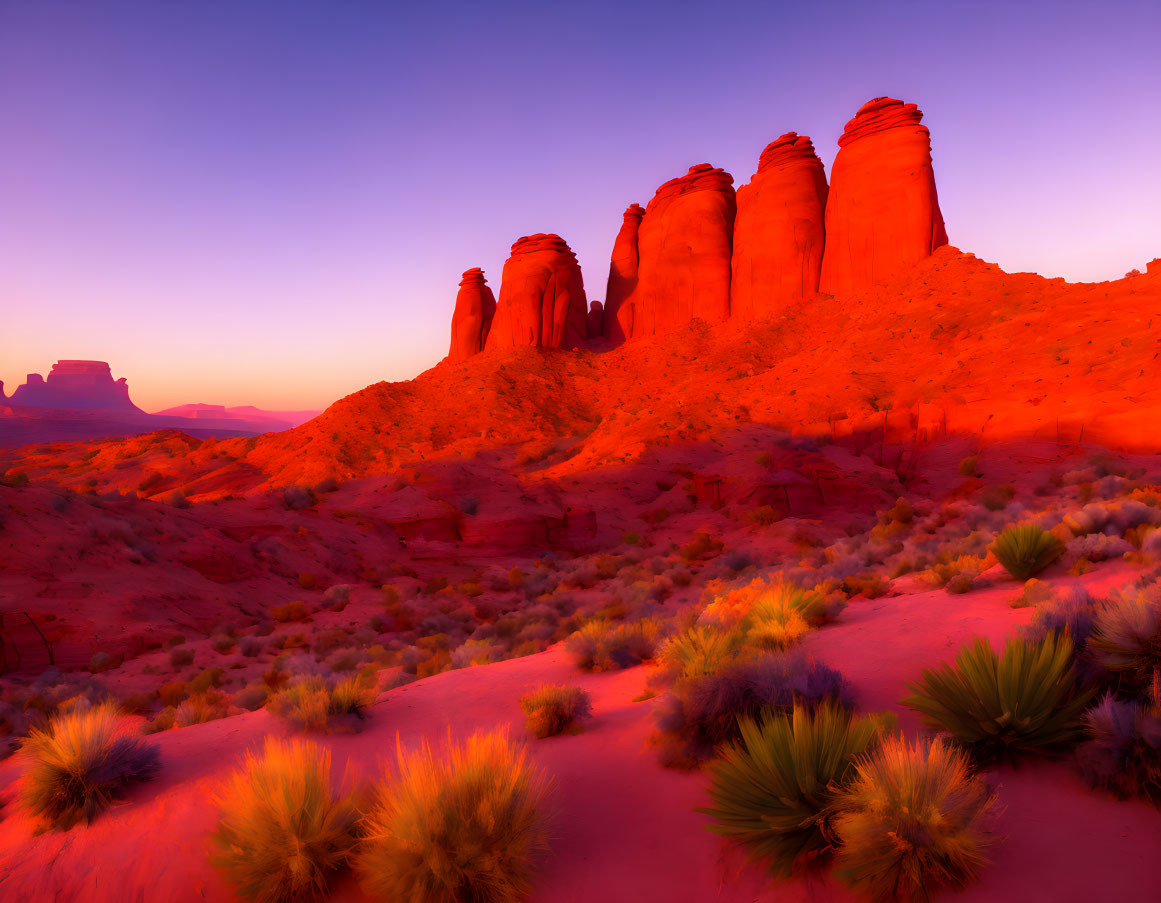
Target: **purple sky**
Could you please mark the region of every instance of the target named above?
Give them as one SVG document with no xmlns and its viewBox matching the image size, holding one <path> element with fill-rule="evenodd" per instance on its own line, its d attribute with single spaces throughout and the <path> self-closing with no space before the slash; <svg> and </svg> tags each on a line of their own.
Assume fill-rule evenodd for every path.
<svg viewBox="0 0 1161 903">
<path fill-rule="evenodd" d="M 501 266 L 515 238 L 538 231 L 560 232 L 579 255 L 590 297 L 603 299 L 610 249 L 627 203 L 648 201 L 658 183 L 708 161 L 747 181 L 765 144 L 789 129 L 812 136 L 828 170 L 843 126 L 863 101 L 883 93 L 919 104 L 932 131 L 938 188 L 951 242 L 1005 267 L 1080 280 L 1113 279 L 1161 254 L 1161 2 L 1137 2 L 718 3 L 540 2 L 398 3 L 368 0 L 0 0 L 0 375 L 10 392 L 29 371 L 45 372 L 57 358 L 107 359 L 147 410 L 188 402 L 317 408 L 375 381 L 410 378 L 443 357 L 460 272 L 482 265 L 497 293 Z"/>
</svg>

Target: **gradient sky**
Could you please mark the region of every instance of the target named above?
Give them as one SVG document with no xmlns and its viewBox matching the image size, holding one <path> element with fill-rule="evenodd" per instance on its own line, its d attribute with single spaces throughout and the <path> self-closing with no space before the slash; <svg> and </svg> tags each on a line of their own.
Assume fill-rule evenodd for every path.
<svg viewBox="0 0 1161 903">
<path fill-rule="evenodd" d="M 411 378 L 443 357 L 460 272 L 482 265 L 498 295 L 501 266 L 515 238 L 538 231 L 560 232 L 579 255 L 590 297 L 603 298 L 610 250 L 626 204 L 648 202 L 658 183 L 708 161 L 747 181 L 765 144 L 789 129 L 811 136 L 829 170 L 844 123 L 867 98 L 886 94 L 919 104 L 932 131 L 937 184 L 951 242 L 1005 268 L 1079 280 L 1113 279 L 1161 254 L 1161 2 L 1138 2 L 670 2 L 398 3 L 381 0 L 0 0 L 0 375 L 10 393 L 29 371 L 46 372 L 56 358 L 106 359 L 147 411 L 187 402 L 317 408 L 375 381 Z"/>
</svg>

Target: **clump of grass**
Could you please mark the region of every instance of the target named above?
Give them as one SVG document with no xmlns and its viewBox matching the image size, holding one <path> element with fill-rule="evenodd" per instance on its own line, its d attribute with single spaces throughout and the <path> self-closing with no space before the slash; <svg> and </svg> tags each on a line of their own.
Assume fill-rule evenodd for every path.
<svg viewBox="0 0 1161 903">
<path fill-rule="evenodd" d="M 1153 691 L 1154 700 L 1151 706 L 1136 700 L 1125 701 L 1108 694 L 1085 713 L 1084 720 L 1089 739 L 1079 748 L 1077 756 L 1082 772 L 1094 786 L 1108 790 L 1120 798 L 1139 796 L 1150 799 L 1154 804 L 1161 803 L 1161 713 L 1156 704 L 1157 691 Z"/>
<path fill-rule="evenodd" d="M 1034 524 L 1025 524 L 1006 528 L 988 548 L 1011 576 L 1022 582 L 1042 571 L 1063 554 L 1065 547 L 1058 537 Z"/>
<path fill-rule="evenodd" d="M 1102 668 L 1121 676 L 1124 681 L 1133 687 L 1142 688 L 1150 685 L 1161 668 L 1161 606 L 1142 594 L 1132 595 L 1117 595 L 1097 611 L 1089 646 L 1094 659 Z"/>
<path fill-rule="evenodd" d="M 318 676 L 305 677 L 281 690 L 270 698 L 266 707 L 272 714 L 303 730 L 332 733 L 353 733 L 360 729 L 367 716 L 366 711 L 376 700 L 376 688 L 362 675 L 355 675 L 332 684 Z"/>
<path fill-rule="evenodd" d="M 591 716 L 591 701 L 588 693 L 579 687 L 562 685 L 545 685 L 523 695 L 520 700 L 521 707 L 526 717 L 526 728 L 536 737 L 543 738 L 559 734 L 567 730 L 579 730 L 580 724 Z"/>
<path fill-rule="evenodd" d="M 987 863 L 986 852 L 996 839 L 992 831 L 998 808 L 995 796 L 985 783 L 971 774 L 966 754 L 938 740 L 913 745 L 898 737 L 889 739 L 857 762 L 857 775 L 840 796 L 834 829 L 839 841 L 838 872 L 848 883 L 874 901 L 927 900 L 938 887 L 961 889 L 971 883 Z"/>
<path fill-rule="evenodd" d="M 53 718 L 45 728 L 33 728 L 20 753 L 24 765 L 21 800 L 23 804 L 33 815 L 46 819 L 53 828 L 66 830 L 81 821 L 90 822 L 110 805 L 131 784 L 153 778 L 159 769 L 159 750 L 129 735 L 124 723 L 111 705 L 101 704 L 83 710 L 79 708 Z"/>
<path fill-rule="evenodd" d="M 785 876 L 831 850 L 833 833 L 831 829 L 838 789 L 853 775 L 855 759 L 879 741 L 885 722 L 871 717 L 855 717 L 839 707 L 823 706 L 813 713 L 797 705 L 790 716 L 780 715 L 756 721 L 745 717 L 739 724 L 740 740 L 726 748 L 723 758 L 711 765 L 710 796 L 714 806 L 698 810 L 714 819 L 708 830 L 746 846 L 752 858 L 763 861 L 775 876 Z"/>
<path fill-rule="evenodd" d="M 669 676 L 678 679 L 713 675 L 739 659 L 744 653 L 745 634 L 736 629 L 731 630 L 708 626 L 694 626 L 670 638 L 663 643 L 658 652 L 659 663 Z"/>
<path fill-rule="evenodd" d="M 202 692 L 191 695 L 178 705 L 174 714 L 174 727 L 185 727 L 223 718 L 229 714 L 229 698 L 222 690 L 208 689 Z"/>
<path fill-rule="evenodd" d="M 1068 637 L 1049 632 L 1039 641 L 1018 637 L 1009 640 L 1002 655 L 997 655 L 987 640 L 979 637 L 959 651 L 954 664 L 923 670 L 921 681 L 907 685 L 913 693 L 901 702 L 918 713 L 927 725 L 950 732 L 954 739 L 985 760 L 1012 759 L 1022 753 L 1053 753 L 1077 738 L 1081 726 L 1080 717 L 1091 696 L 1091 691 L 1079 688 L 1073 661 L 1073 641 Z"/>
<path fill-rule="evenodd" d="M 658 629 L 656 623 L 649 620 L 627 623 L 615 623 L 602 619 L 596 619 L 585 624 L 567 639 L 566 648 L 573 656 L 578 668 L 587 671 L 609 671 L 633 667 L 653 657 L 656 648 Z"/>
<path fill-rule="evenodd" d="M 528 761 L 525 751 L 512 745 L 504 731 L 472 735 L 464 744 L 450 743 L 445 757 L 436 756 L 426 743 L 413 753 L 397 747 L 397 775 L 380 785 L 377 801 L 366 818 L 366 833 L 357 861 L 365 891 L 376 899 L 420 901 L 424 903 L 514 903 L 527 897 L 537 859 L 548 849 L 542 810 L 547 781 Z"/>
<path fill-rule="evenodd" d="M 331 874 L 347 865 L 357 840 L 358 810 L 354 797 L 336 795 L 332 788 L 330 751 L 309 742 L 268 739 L 260 757 L 249 751 L 241 769 L 234 773 L 215 799 L 220 811 L 219 825 L 212 838 L 217 849 L 212 860 L 244 897 L 263 903 L 323 900 Z"/>
</svg>

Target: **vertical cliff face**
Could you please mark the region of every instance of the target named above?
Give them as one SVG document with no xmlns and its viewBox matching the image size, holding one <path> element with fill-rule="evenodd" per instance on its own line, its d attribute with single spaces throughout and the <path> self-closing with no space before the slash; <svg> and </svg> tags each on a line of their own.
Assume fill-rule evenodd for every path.
<svg viewBox="0 0 1161 903">
<path fill-rule="evenodd" d="M 604 305 L 604 334 L 617 345 L 633 334 L 635 306 L 634 300 L 639 274 L 639 230 L 645 210 L 639 204 L 633 203 L 624 211 L 622 225 L 614 243 Z"/>
<path fill-rule="evenodd" d="M 736 202 L 732 175 L 706 164 L 692 166 L 687 174 L 662 184 L 645 210 L 638 236 L 639 267 L 637 285 L 631 297 L 633 322 L 626 338 L 663 334 L 683 327 L 696 317 L 714 325 L 729 318 L 730 264 Z"/>
<path fill-rule="evenodd" d="M 922 114 L 915 105 L 880 96 L 863 105 L 846 127 L 832 171 L 825 218 L 826 244 L 820 282 L 821 291 L 833 294 L 859 290 L 900 273 L 948 242 L 938 201 L 932 165 L 929 130 L 921 124 Z"/>
<path fill-rule="evenodd" d="M 483 351 L 496 308 L 496 303 L 493 293 L 487 285 L 482 268 L 473 268 L 463 272 L 452 321 L 451 338 L 448 359 L 455 364 Z"/>
<path fill-rule="evenodd" d="M 824 245 L 824 218 L 827 199 L 827 184 L 824 169 L 809 137 L 790 132 L 771 143 L 762 153 L 757 171 L 749 183 L 738 188 L 736 221 L 734 230 L 730 300 L 730 318 L 745 321 L 759 320 L 778 314 L 789 304 L 818 292 Z"/>
<path fill-rule="evenodd" d="M 487 349 L 526 346 L 549 348 L 571 348 L 579 346 L 587 338 L 589 311 L 580 268 L 575 256 L 565 241 L 556 234 L 536 234 L 523 237 L 513 244 L 510 256 L 504 265 L 499 301 L 485 344 Z"/>
</svg>

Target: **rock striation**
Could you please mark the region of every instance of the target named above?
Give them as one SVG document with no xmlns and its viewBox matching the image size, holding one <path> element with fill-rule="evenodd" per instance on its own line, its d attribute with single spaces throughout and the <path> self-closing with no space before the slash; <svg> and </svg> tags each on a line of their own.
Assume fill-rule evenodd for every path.
<svg viewBox="0 0 1161 903">
<path fill-rule="evenodd" d="M 624 211 L 622 224 L 615 241 L 611 259 L 604 309 L 604 334 L 616 344 L 620 344 L 633 334 L 635 308 L 633 298 L 638 283 L 639 261 L 638 236 L 645 209 L 634 202 Z"/>
<path fill-rule="evenodd" d="M 499 300 L 485 344 L 486 349 L 531 346 L 546 348 L 575 348 L 587 339 L 589 311 L 580 267 L 568 244 L 558 235 L 541 233 L 520 238 L 512 247 L 510 256 L 504 265 Z"/>
<path fill-rule="evenodd" d="M 692 165 L 687 174 L 664 183 L 647 206 L 638 231 L 638 283 L 627 300 L 632 309 L 632 326 L 626 338 L 664 334 L 683 327 L 697 317 L 713 325 L 727 320 L 730 310 L 731 250 L 736 207 L 732 175 L 707 164 Z M 618 310 L 618 323 L 625 322 Z"/>
<path fill-rule="evenodd" d="M 74 360 L 62 360 L 55 363 L 46 379 L 37 373 L 28 374 L 26 382 L 15 390 L 9 401 L 15 404 L 31 407 L 64 410 L 100 410 L 141 412 L 130 400 L 126 378 L 113 380 L 109 363 L 99 361 Z"/>
<path fill-rule="evenodd" d="M 915 106 L 892 98 L 877 97 L 863 105 L 847 124 L 839 143 L 840 148 L 832 169 L 830 190 L 825 213 L 826 243 L 820 281 L 821 292 L 836 294 L 860 290 L 897 275 L 948 242 L 938 201 L 932 165 L 929 130 L 921 124 L 922 112 Z"/>
<path fill-rule="evenodd" d="M 737 190 L 737 210 L 733 241 L 730 317 L 742 321 L 760 320 L 781 313 L 788 304 L 818 293 L 824 246 L 824 220 L 827 201 L 827 183 L 824 169 L 810 138 L 790 131 L 769 144 L 760 156 L 758 168 L 751 181 Z"/>
<path fill-rule="evenodd" d="M 482 269 L 477 267 L 469 269 L 463 273 L 452 319 L 450 344 L 448 359 L 453 363 L 461 362 L 483 350 L 485 346 L 497 305 L 492 291 L 488 286 Z"/>
</svg>

